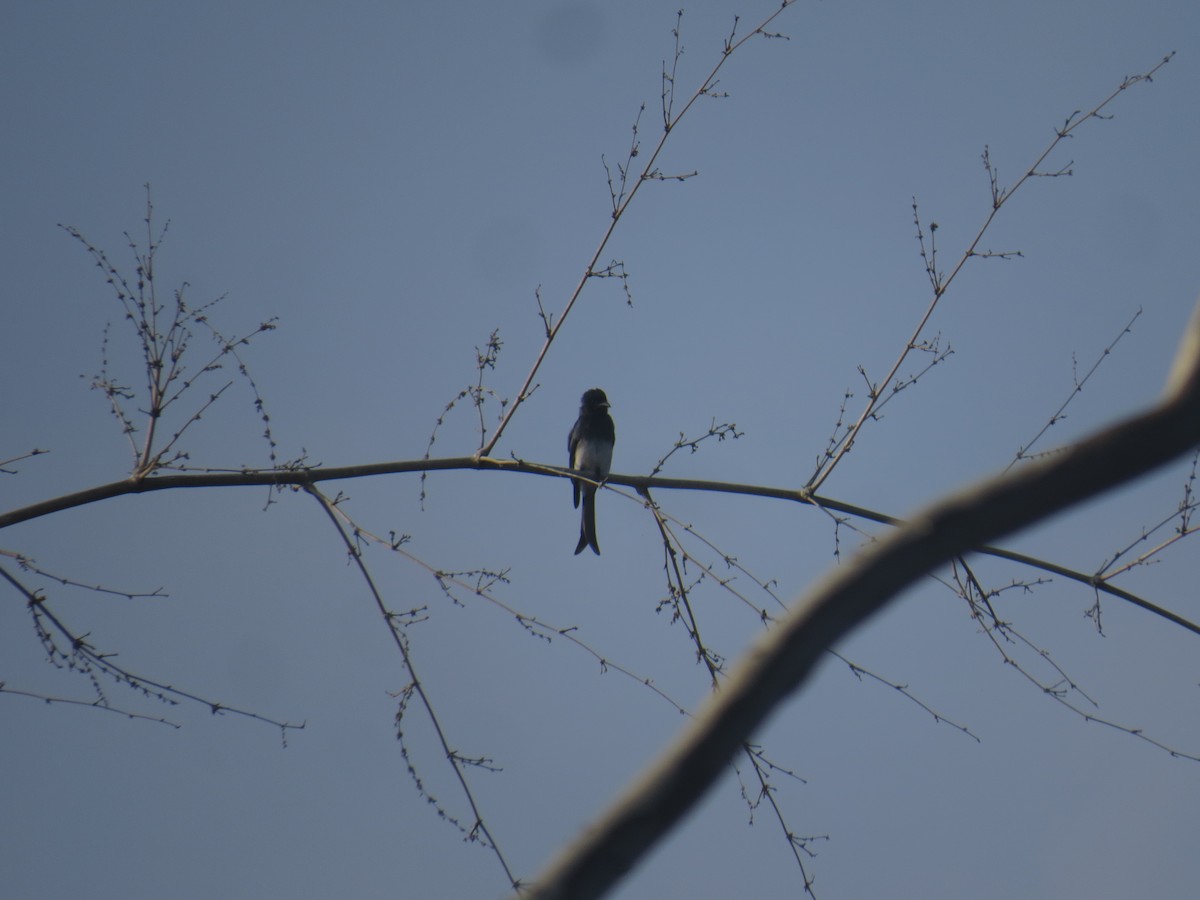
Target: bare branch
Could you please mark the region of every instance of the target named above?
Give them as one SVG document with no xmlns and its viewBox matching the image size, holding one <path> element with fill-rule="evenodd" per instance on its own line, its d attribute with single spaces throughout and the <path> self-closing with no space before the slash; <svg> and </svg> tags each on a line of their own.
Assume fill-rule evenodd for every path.
<svg viewBox="0 0 1200 900">
<path fill-rule="evenodd" d="M 903 589 L 928 572 L 979 545 L 1016 531 L 1158 468 L 1200 445 L 1200 308 L 1198 304 L 1170 375 L 1164 399 L 1150 410 L 1096 433 L 1055 457 L 974 485 L 926 508 L 907 523 L 860 552 L 852 563 L 838 567 L 795 604 L 792 612 L 753 647 L 684 733 L 581 838 L 565 849 L 536 880 L 532 895 L 540 900 L 569 897 L 579 900 L 601 896 L 640 860 L 694 806 L 724 770 L 730 758 L 766 720 L 775 707 L 805 682 L 823 651 L 887 606 Z"/>
<path fill-rule="evenodd" d="M 43 455 L 49 452 L 48 450 L 35 448 L 8 459 L 0 460 L 0 474 L 17 474 L 17 470 L 9 468 L 12 464 L 40 455 Z"/>
<path fill-rule="evenodd" d="M 48 705 L 60 704 L 65 705 L 86 707 L 115 714 L 133 720 L 141 720 L 166 725 L 177 730 L 183 726 L 164 718 L 147 715 L 109 705 L 98 698 L 91 700 L 84 700 L 54 696 L 8 687 L 5 682 L 0 682 L 0 694 L 5 694 L 24 697 L 40 701 Z"/>
<path fill-rule="evenodd" d="M 753 37 L 766 34 L 765 29 L 795 0 L 784 0 L 778 9 L 764 20 L 750 33 L 731 44 L 727 43 L 721 57 L 695 92 L 678 113 L 673 113 L 674 106 L 673 83 L 669 101 L 672 117 L 667 120 L 661 136 L 632 187 L 625 189 L 626 173 L 622 173 L 620 191 L 614 192 L 610 171 L 610 193 L 614 193 L 614 207 L 611 220 L 575 287 L 545 341 L 523 383 L 490 439 L 476 454 L 481 458 L 490 456 L 512 417 L 531 393 L 532 386 L 553 342 L 575 306 L 588 282 L 596 276 L 598 264 L 619 222 L 643 184 L 653 179 L 658 159 L 675 127 L 690 111 L 698 99 L 712 89 L 718 74 L 735 51 Z M 631 159 L 637 153 L 636 125 L 634 143 L 630 155 Z"/>
<path fill-rule="evenodd" d="M 279 728 L 286 745 L 287 731 L 304 729 L 304 724 L 297 725 L 207 699 L 189 691 L 136 674 L 113 661 L 116 654 L 99 650 L 89 639 L 90 633 L 80 634 L 69 627 L 60 616 L 50 609 L 43 594 L 30 589 L 4 568 L 0 566 L 0 577 L 24 597 L 35 631 L 50 662 L 57 667 L 81 674 L 89 681 L 96 695 L 95 706 L 106 707 L 110 705 L 101 682 L 102 676 L 121 686 L 171 706 L 187 701 L 207 707 L 214 716 L 228 713 L 259 721 Z"/>
<path fill-rule="evenodd" d="M 348 532 L 339 516 L 336 501 L 328 498 L 313 485 L 304 488 L 319 504 L 333 525 L 348 554 L 349 558 L 363 579 L 401 657 L 410 682 L 398 695 L 399 705 L 396 717 L 398 734 L 409 771 L 423 796 L 432 800 L 409 760 L 401 726 L 408 701 L 414 695 L 418 697 L 445 756 L 450 762 L 474 820 L 469 828 L 440 808 L 442 815 L 458 827 L 469 840 L 478 841 L 490 848 L 500 864 L 511 886 L 516 888 L 520 886 L 498 845 L 485 823 L 464 771 L 466 765 L 478 766 L 481 761 L 463 758 L 450 746 L 446 733 L 417 673 L 403 629 L 404 620 L 389 609 L 365 562 L 352 534 Z"/>
<path fill-rule="evenodd" d="M 881 382 L 874 386 L 861 413 L 854 423 L 839 440 L 837 449 L 832 455 L 822 460 L 805 485 L 811 491 L 817 491 L 852 447 L 866 422 L 873 418 L 881 395 L 892 382 L 912 349 L 920 343 L 920 337 L 947 290 L 971 258 L 984 255 L 977 249 L 1000 210 L 1026 181 L 1037 174 L 1040 166 L 1062 141 L 1072 136 L 1080 125 L 1092 118 L 1103 119 L 1102 113 L 1119 94 L 1134 84 L 1152 81 L 1152 76 L 1172 59 L 1172 52 L 1144 74 L 1126 77 L 1115 90 L 1086 114 L 1073 113 L 1029 169 L 1010 188 L 998 188 L 996 172 L 985 148 L 984 164 L 989 177 L 993 202 L 989 213 L 961 256 L 947 275 L 938 269 L 935 239 L 937 224 L 931 222 L 929 242 L 927 246 L 914 197 L 913 208 L 921 256 L 933 295 L 905 346 Z"/>
<path fill-rule="evenodd" d="M 1028 459 L 1027 453 L 1045 434 L 1048 430 L 1065 416 L 1065 411 L 1072 401 L 1083 389 L 1087 382 L 1112 352 L 1123 337 L 1131 332 L 1134 324 L 1143 312 L 1140 306 L 1115 338 L 1107 345 L 1081 380 L 1076 374 L 1072 391 L 1056 411 L 1036 435 L 1018 450 L 1014 458 L 1005 469 L 1006 471 L 1023 459 Z"/>
</svg>

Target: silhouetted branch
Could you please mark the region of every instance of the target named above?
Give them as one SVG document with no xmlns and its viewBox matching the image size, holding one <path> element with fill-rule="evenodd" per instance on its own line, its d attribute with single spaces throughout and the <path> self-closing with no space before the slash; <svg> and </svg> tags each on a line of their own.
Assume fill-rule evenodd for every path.
<svg viewBox="0 0 1200 900">
<path fill-rule="evenodd" d="M 789 615 L 755 644 L 676 742 L 628 787 L 616 803 L 538 876 L 530 894 L 540 900 L 565 897 L 580 900 L 602 896 L 651 849 L 699 801 L 724 770 L 733 754 L 761 727 L 776 707 L 805 682 L 824 651 L 879 612 L 918 578 L 975 547 L 1011 533 L 1154 470 L 1200 445 L 1200 304 L 1189 322 L 1162 401 L 1147 411 L 1092 435 L 1051 458 L 979 483 L 936 502 L 826 576 L 794 606 Z"/>
<path fill-rule="evenodd" d="M 844 430 L 822 458 L 805 486 L 812 491 L 818 490 L 850 450 L 864 425 L 875 416 L 881 398 L 892 383 L 910 352 L 921 344 L 920 338 L 946 291 L 971 258 L 990 254 L 979 252 L 980 244 L 999 212 L 1028 179 L 1040 174 L 1039 167 L 1062 141 L 1073 136 L 1076 129 L 1091 118 L 1104 119 L 1103 111 L 1122 92 L 1135 84 L 1152 81 L 1155 74 L 1173 58 L 1173 51 L 1144 74 L 1126 77 L 1116 89 L 1087 113 L 1074 112 L 1027 171 L 1008 188 L 999 188 L 996 171 L 985 148 L 983 159 L 991 187 L 992 204 L 989 213 L 949 273 L 945 274 L 938 268 L 936 240 L 937 222 L 930 223 L 928 244 L 921 224 L 916 199 L 913 199 L 913 210 L 921 258 L 932 289 L 933 296 L 901 352 L 883 379 L 870 385 L 866 404 L 854 423 Z M 996 255 L 1013 256 L 1016 252 L 1007 252 Z"/>
</svg>

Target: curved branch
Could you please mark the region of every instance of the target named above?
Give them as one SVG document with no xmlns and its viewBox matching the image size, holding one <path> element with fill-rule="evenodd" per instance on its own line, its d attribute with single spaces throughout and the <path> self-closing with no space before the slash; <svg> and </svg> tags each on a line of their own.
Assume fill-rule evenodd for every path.
<svg viewBox="0 0 1200 900">
<path fill-rule="evenodd" d="M 288 486 L 302 488 L 326 481 L 439 470 L 494 470 L 565 478 L 579 477 L 566 468 L 517 460 L 500 460 L 470 456 L 377 463 L 325 468 L 291 467 L 267 470 L 249 470 L 153 476 L 138 480 L 124 479 L 44 501 L 0 514 L 0 529 L 51 514 L 124 495 L 176 489 L 209 487 Z M 902 525 L 904 520 L 860 506 L 799 490 L 741 483 L 631 475 L 611 473 L 605 484 L 627 486 L 642 492 L 653 489 L 694 490 L 770 498 L 810 504 L 818 508 L 893 526 Z M 1091 574 L 1003 548 L 983 545 L 971 548 L 973 552 L 1005 559 L 1065 577 L 1126 601 L 1200 635 L 1200 625 Z"/>
<path fill-rule="evenodd" d="M 1050 458 L 1014 473 L 982 481 L 926 508 L 884 538 L 862 550 L 856 560 L 833 571 L 795 604 L 789 615 L 752 647 L 725 683 L 671 747 L 628 787 L 623 796 L 539 876 L 530 895 L 539 899 L 600 897 L 637 863 L 694 806 L 720 776 L 734 753 L 767 719 L 777 705 L 804 683 L 825 650 L 869 619 L 925 573 L 972 548 L 1011 533 L 1158 468 L 1200 444 L 1200 306 L 1193 315 L 1171 373 L 1163 400 L 1146 412 L 1108 428 Z"/>
</svg>

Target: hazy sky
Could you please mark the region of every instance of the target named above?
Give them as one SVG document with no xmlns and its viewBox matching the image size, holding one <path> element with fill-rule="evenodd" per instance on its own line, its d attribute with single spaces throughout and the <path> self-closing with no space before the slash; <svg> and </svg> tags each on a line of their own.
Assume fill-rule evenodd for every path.
<svg viewBox="0 0 1200 900">
<path fill-rule="evenodd" d="M 673 57 L 677 4 L 627 0 L 523 3 L 9 2 L 0 9 L 0 293 L 0 460 L 47 448 L 0 477 L 3 510 L 128 476 L 129 444 L 91 380 L 107 358 L 113 377 L 140 386 L 138 347 L 102 274 L 60 224 L 76 227 L 132 277 L 126 230 L 143 242 L 147 182 L 157 228 L 171 222 L 155 263 L 162 296 L 179 286 L 224 335 L 241 335 L 274 316 L 279 327 L 239 351 L 268 411 L 279 458 L 329 466 L 420 458 L 446 405 L 476 381 L 476 354 L 497 328 L 504 346 L 484 386 L 511 401 L 542 344 L 537 298 L 556 318 L 612 218 L 604 165 L 624 161 L 640 103 L 640 163 L 661 135 L 662 65 Z M 624 261 L 632 305 L 615 279 L 590 283 L 494 454 L 561 466 L 582 390 L 604 387 L 618 428 L 614 471 L 646 475 L 679 437 L 731 422 L 742 436 L 673 456 L 663 474 L 798 488 L 810 475 L 845 404 L 850 419 L 899 353 L 931 297 L 913 226 L 913 200 L 948 272 L 991 211 L 984 147 L 1005 187 L 1027 171 L 1067 118 L 1178 50 L 1150 84 L 1135 85 L 1040 166 L 1071 177 L 1030 179 L 1001 211 L 979 249 L 1023 256 L 969 261 L 923 335 L 955 353 L 887 406 L 821 491 L 895 516 L 1005 465 L 1041 428 L 1140 308 L 1142 314 L 1038 447 L 1046 450 L 1153 400 L 1199 288 L 1200 10 L 1194 2 L 801 2 L 775 22 L 788 39 L 750 41 L 675 131 L 657 165 L 695 178 L 646 183 L 600 259 Z M 397 694 L 410 682 L 371 597 L 320 507 L 303 494 L 226 487 L 118 498 L 9 528 L 0 543 L 63 578 L 154 598 L 81 591 L 0 563 L 46 595 L 51 610 L 131 671 L 211 700 L 306 726 L 281 745 L 279 729 L 193 704 L 170 707 L 102 681 L 107 703 L 181 728 L 0 692 L 0 894 L 24 898 L 501 898 L 508 885 L 494 855 L 464 840 L 415 789 L 396 738 Z M 940 723 L 899 693 L 832 660 L 756 739 L 777 766 L 777 797 L 792 832 L 823 836 L 805 862 L 818 897 L 1173 897 L 1195 892 L 1199 765 L 1072 714 L 1008 666 L 953 592 L 931 578 L 837 649 L 975 735 Z M 636 496 L 604 492 L 597 503 L 602 556 L 572 556 L 579 522 L 563 480 L 487 472 L 439 472 L 392 476 L 327 485 L 363 529 L 412 536 L 405 550 L 435 570 L 505 572 L 487 600 L 459 590 L 455 605 L 420 563 L 372 547 L 365 558 L 391 610 L 425 610 L 407 632 L 414 662 L 455 751 L 501 770 L 469 772 L 482 814 L 518 877 L 529 878 L 671 739 L 683 720 L 642 678 L 691 710 L 710 690 L 684 629 L 667 610 L 662 540 Z M 1086 588 L 1058 579 L 992 601 L 1032 644 L 1005 649 L 1051 685 L 1041 648 L 1085 691 L 1070 702 L 1188 754 L 1200 754 L 1196 636 L 1110 597 L 1097 635 Z M 747 497 L 660 491 L 658 502 L 717 548 L 686 538 L 688 550 L 755 603 L 777 609 L 753 577 L 789 601 L 864 539 L 811 508 Z M 764 805 L 751 813 L 733 771 L 615 897 L 796 897 L 802 884 L 780 828 Z M 1176 510 L 1190 469 L 1184 464 L 1010 541 L 1009 545 L 1089 572 Z M 230 366 L 195 389 L 198 398 L 235 381 L 181 442 L 194 468 L 268 465 L 252 389 Z M 48 665 L 21 596 L 6 586 L 0 606 L 0 680 L 8 690 L 94 701 L 87 678 Z M 686 5 L 676 83 L 680 105 L 719 58 L 735 16 L 742 34 L 775 4 L 706 0 Z M 1194 547 L 1187 541 L 1117 583 L 1198 621 Z M 706 578 L 691 597 L 706 642 L 732 660 L 762 630 L 753 610 Z M 415 700 L 405 719 L 406 744 L 427 791 L 469 827 L 470 815 Z M 439 431 L 433 456 L 467 455 L 478 446 L 478 416 L 460 399 Z M 634 679 L 566 641 L 530 637 L 510 609 L 566 629 Z M 984 560 L 977 570 L 993 589 L 1040 574 Z M 198 330 L 192 372 L 211 349 Z"/>
</svg>

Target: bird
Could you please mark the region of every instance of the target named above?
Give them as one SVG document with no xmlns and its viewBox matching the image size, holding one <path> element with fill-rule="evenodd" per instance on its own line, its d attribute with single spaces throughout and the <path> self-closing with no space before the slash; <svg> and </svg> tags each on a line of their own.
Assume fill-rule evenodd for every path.
<svg viewBox="0 0 1200 900">
<path fill-rule="evenodd" d="M 602 482 L 609 475 L 615 439 L 615 426 L 608 412 L 610 405 L 605 392 L 598 388 L 591 388 L 582 395 L 579 415 L 570 432 L 568 441 L 569 467 L 594 482 Z M 579 541 L 575 551 L 576 556 L 589 546 L 596 555 L 600 554 L 596 533 L 595 518 L 595 503 L 596 485 L 573 480 L 573 501 L 576 508 L 580 506 L 581 495 L 583 503 Z"/>
</svg>

